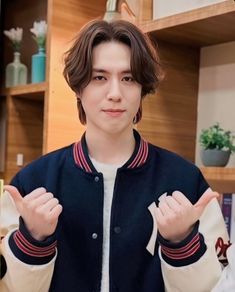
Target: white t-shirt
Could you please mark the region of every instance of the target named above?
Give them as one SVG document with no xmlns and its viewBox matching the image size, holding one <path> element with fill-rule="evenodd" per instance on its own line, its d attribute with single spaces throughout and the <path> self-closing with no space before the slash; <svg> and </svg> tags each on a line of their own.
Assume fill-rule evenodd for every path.
<svg viewBox="0 0 235 292">
<path fill-rule="evenodd" d="M 103 217 L 103 232 L 102 265 L 102 271 L 101 288 L 101 292 L 109 292 L 109 262 L 110 240 L 110 227 L 111 211 L 113 195 L 115 179 L 117 170 L 121 165 L 105 164 L 101 163 L 90 157 L 91 160 L 97 171 L 103 173 L 104 183 L 104 194 Z"/>
</svg>

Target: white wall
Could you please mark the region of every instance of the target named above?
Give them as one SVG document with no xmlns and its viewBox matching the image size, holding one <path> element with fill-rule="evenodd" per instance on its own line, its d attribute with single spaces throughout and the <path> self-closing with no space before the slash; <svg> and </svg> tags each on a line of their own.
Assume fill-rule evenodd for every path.
<svg viewBox="0 0 235 292">
<path fill-rule="evenodd" d="M 217 122 L 227 130 L 231 130 L 235 133 L 235 42 L 222 44 L 208 47 L 201 48 L 200 67 L 199 84 L 198 107 L 197 137 L 196 158 L 196 165 L 202 165 L 199 154 L 200 148 L 198 140 L 199 138 L 199 134 L 202 128 L 206 128 Z M 235 167 L 235 153 L 230 158 L 229 164 L 226 166 Z"/>
<path fill-rule="evenodd" d="M 226 0 L 153 0 L 153 19 L 157 19 L 171 15 L 172 15 L 195 9 L 206 6 L 214 4 L 225 1 Z"/>
</svg>

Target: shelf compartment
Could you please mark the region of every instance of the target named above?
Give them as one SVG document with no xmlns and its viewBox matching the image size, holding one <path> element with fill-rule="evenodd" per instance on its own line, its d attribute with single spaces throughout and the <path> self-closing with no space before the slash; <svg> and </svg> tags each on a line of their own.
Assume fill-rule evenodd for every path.
<svg viewBox="0 0 235 292">
<path fill-rule="evenodd" d="M 235 168 L 219 167 L 202 167 L 200 168 L 204 176 L 210 185 L 211 185 L 212 189 L 221 193 L 235 193 Z"/>
<path fill-rule="evenodd" d="M 220 3 L 200 8 L 155 20 L 147 21 L 140 23 L 140 26 L 144 32 L 153 34 L 155 38 L 179 44 L 195 47 L 199 47 L 218 44 L 235 40 L 235 2 L 230 0 Z"/>
<path fill-rule="evenodd" d="M 47 84 L 46 86 L 46 82 L 42 82 L 44 83 L 33 83 L 24 85 L 20 85 L 13 87 L 7 88 L 3 88 L 1 91 L 1 95 L 4 96 L 20 97 L 25 98 L 37 100 L 43 100 L 44 98 L 44 94 L 46 90 Z"/>
</svg>

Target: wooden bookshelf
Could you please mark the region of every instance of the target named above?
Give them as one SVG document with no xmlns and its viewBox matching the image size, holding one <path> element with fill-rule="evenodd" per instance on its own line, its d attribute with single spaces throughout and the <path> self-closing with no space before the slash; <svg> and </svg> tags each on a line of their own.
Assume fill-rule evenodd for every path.
<svg viewBox="0 0 235 292">
<path fill-rule="evenodd" d="M 213 189 L 221 193 L 230 193 L 235 192 L 235 168 L 219 167 L 202 167 L 200 168 L 204 176 L 207 180 Z"/>
<path fill-rule="evenodd" d="M 73 142 L 79 140 L 84 131 L 84 127 L 78 121 L 76 101 L 75 94 L 69 88 L 63 76 L 63 57 L 65 53 L 71 45 L 73 39 L 80 29 L 86 22 L 96 18 L 102 18 L 104 14 L 106 5 L 106 0 L 92 0 L 88 1 L 72 0 L 69 1 L 57 0 L 50 1 L 46 0 L 38 0 L 34 1 L 26 0 L 16 0 L 12 1 L 5 1 L 2 6 L 2 30 L 9 29 L 20 25 L 24 29 L 24 33 L 21 50 L 21 61 L 28 67 L 28 76 L 31 77 L 31 56 L 37 52 L 37 46 L 30 31 L 34 21 L 46 20 L 48 25 L 46 45 L 46 83 L 30 84 L 8 88 L 4 88 L 5 72 L 6 65 L 12 62 L 12 50 L 8 48 L 10 44 L 6 37 L 2 37 L 0 72 L 2 77 L 0 87 L 0 100 L 6 114 L 4 118 L 5 128 L 5 132 L 0 141 L 0 147 L 5 159 L 4 167 L 0 167 L 1 175 L 7 183 L 20 169 L 16 164 L 16 158 L 19 153 L 24 154 L 24 165 L 40 156 L 44 153 L 60 148 Z M 140 7 L 138 11 L 138 15 L 142 15 L 142 19 L 147 19 L 151 13 L 150 6 L 148 6 L 148 12 L 140 10 L 146 0 L 141 0 Z"/>
<path fill-rule="evenodd" d="M 200 51 L 201 47 L 228 42 L 235 41 L 235 1 L 231 0 L 227 0 L 222 2 L 166 17 L 154 20 L 138 21 L 140 27 L 144 32 L 149 34 L 153 41 L 157 43 L 161 61 L 167 74 L 165 80 L 161 85 L 157 93 L 144 101 L 144 111 L 143 118 L 138 128 L 143 135 L 153 143 L 169 149 L 194 162 L 197 115 L 198 81 L 199 71 Z M 207 167 L 202 167 L 201 171 L 213 189 L 221 193 L 230 193 L 235 192 L 235 168 Z M 182 112 L 183 109 L 187 110 L 187 113 Z M 190 113 L 189 118 L 186 114 Z M 187 92 L 190 88 L 191 92 Z M 181 101 L 181 105 L 177 104 Z"/>
<path fill-rule="evenodd" d="M 33 83 L 24 85 L 20 85 L 8 88 L 4 88 L 1 90 L 1 94 L 2 96 L 6 96 L 19 97 L 32 99 L 39 100 L 43 100 L 45 91 L 47 87 L 46 82 L 42 82 L 44 83 Z"/>
<path fill-rule="evenodd" d="M 162 18 L 158 20 L 144 21 L 139 24 L 143 31 L 147 33 L 151 33 L 156 39 L 162 40 L 173 43 L 196 47 L 200 47 L 233 41 L 235 40 L 235 2 L 231 0 L 228 0 L 223 2 L 185 12 Z"/>
</svg>

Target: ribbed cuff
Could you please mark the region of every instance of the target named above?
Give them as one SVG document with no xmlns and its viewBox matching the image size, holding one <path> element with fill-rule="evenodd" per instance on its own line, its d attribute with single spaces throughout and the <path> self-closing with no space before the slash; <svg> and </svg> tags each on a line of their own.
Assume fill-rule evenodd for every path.
<svg viewBox="0 0 235 292">
<path fill-rule="evenodd" d="M 176 267 L 189 265 L 199 260 L 200 258 L 205 252 L 207 248 L 205 244 L 203 235 L 198 232 L 199 220 L 195 225 L 191 233 L 182 241 L 178 243 L 172 243 L 162 237 L 159 232 L 157 237 L 160 245 L 161 249 L 162 258 L 169 264 Z"/>
<path fill-rule="evenodd" d="M 29 233 L 24 223 L 22 218 L 20 217 L 19 229 L 12 234 L 9 239 L 9 245 L 13 253 L 18 259 L 27 264 L 35 265 L 39 265 L 48 263 L 55 256 L 56 250 L 56 239 L 54 234 L 43 241 L 39 241 L 34 239 Z"/>
</svg>

